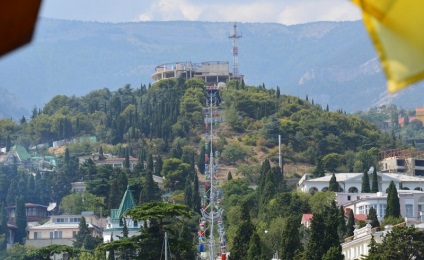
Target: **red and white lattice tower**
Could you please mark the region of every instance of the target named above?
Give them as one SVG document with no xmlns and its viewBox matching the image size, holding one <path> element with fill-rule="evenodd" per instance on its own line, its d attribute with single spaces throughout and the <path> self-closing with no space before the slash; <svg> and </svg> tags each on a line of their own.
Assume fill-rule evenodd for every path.
<svg viewBox="0 0 424 260">
<path fill-rule="evenodd" d="M 238 39 L 242 37 L 242 35 L 237 34 L 237 27 L 236 23 L 234 23 L 233 28 L 233 33 L 228 37 L 233 40 L 233 78 L 238 79 L 240 78 L 239 71 L 238 51 L 238 42 L 237 44 Z"/>
<path fill-rule="evenodd" d="M 207 108 L 205 118 L 205 175 L 206 179 L 205 186 L 205 193 L 203 197 L 201 212 L 202 216 L 200 220 L 198 236 L 199 242 L 199 250 L 202 254 L 205 250 L 207 258 L 211 260 L 216 260 L 219 255 L 222 259 L 226 259 L 226 237 L 222 215 L 224 210 L 221 207 L 221 201 L 222 195 L 219 180 L 219 163 L 218 140 L 214 135 L 214 126 L 217 126 L 219 122 L 218 111 L 218 101 L 217 92 L 210 90 L 208 93 L 208 98 L 206 101 Z M 209 236 L 205 235 L 208 230 Z"/>
</svg>

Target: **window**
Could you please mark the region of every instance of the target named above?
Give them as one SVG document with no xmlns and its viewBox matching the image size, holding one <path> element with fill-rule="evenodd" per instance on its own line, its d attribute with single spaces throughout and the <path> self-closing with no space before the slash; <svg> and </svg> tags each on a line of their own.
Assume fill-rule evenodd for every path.
<svg viewBox="0 0 424 260">
<path fill-rule="evenodd" d="M 72 233 L 72 237 L 75 238 L 76 238 L 76 237 L 78 233 L 78 231 L 73 231 Z"/>
<path fill-rule="evenodd" d="M 42 237 L 42 232 L 34 232 L 34 239 L 41 239 Z"/>
<path fill-rule="evenodd" d="M 136 221 L 134 221 L 134 227 L 138 227 L 138 222 Z"/>
<path fill-rule="evenodd" d="M 379 217 L 382 217 L 380 218 L 384 217 L 386 212 L 385 213 L 386 209 L 386 205 L 384 204 L 380 204 L 380 208 Z"/>
<path fill-rule="evenodd" d="M 405 204 L 405 216 L 410 218 L 413 217 L 413 205 L 411 204 Z"/>
<path fill-rule="evenodd" d="M 351 200 L 351 196 L 347 196 L 347 200 L 350 201 Z"/>
<path fill-rule="evenodd" d="M 62 231 L 57 231 L 55 230 L 54 232 L 50 232 L 50 239 L 53 239 L 62 238 Z"/>
</svg>

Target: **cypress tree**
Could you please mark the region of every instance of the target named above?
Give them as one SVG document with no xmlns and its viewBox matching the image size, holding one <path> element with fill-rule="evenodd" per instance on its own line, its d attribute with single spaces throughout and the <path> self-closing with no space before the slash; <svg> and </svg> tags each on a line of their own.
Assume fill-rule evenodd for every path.
<svg viewBox="0 0 424 260">
<path fill-rule="evenodd" d="M 367 216 L 367 220 L 371 220 L 370 224 L 372 228 L 379 227 L 380 225 L 377 215 L 377 212 L 376 211 L 372 206 L 369 211 Z"/>
<path fill-rule="evenodd" d="M 143 188 L 140 193 L 139 202 L 140 204 L 150 202 L 156 201 L 160 201 L 161 197 L 160 190 L 158 186 L 154 181 L 152 172 L 148 170 L 147 172 L 146 170 L 146 176 L 144 177 Z"/>
<path fill-rule="evenodd" d="M 186 205 L 192 209 L 193 209 L 193 192 L 191 179 L 189 174 L 186 179 L 184 191 L 184 201 L 185 205 Z"/>
<path fill-rule="evenodd" d="M 151 172 L 155 172 L 154 169 L 154 164 L 153 155 L 151 153 L 148 155 L 147 164 L 147 170 L 150 170 Z"/>
<path fill-rule="evenodd" d="M 247 259 L 252 260 L 262 260 L 263 258 L 262 253 L 261 242 L 259 236 L 256 231 L 253 231 L 253 234 L 250 239 L 249 243 L 249 247 L 247 253 Z"/>
<path fill-rule="evenodd" d="M 355 228 L 354 227 L 355 223 L 353 210 L 352 209 L 349 211 L 349 215 L 346 227 L 347 229 L 346 233 L 346 237 L 350 237 L 354 235 L 354 232 L 353 232 Z"/>
<path fill-rule="evenodd" d="M 155 170 L 155 175 L 161 176 L 162 169 L 163 167 L 163 161 L 161 156 L 159 155 L 158 154 L 157 158 Z"/>
<path fill-rule="evenodd" d="M 370 187 L 369 178 L 367 170 L 365 170 L 362 177 L 362 185 L 361 192 L 364 193 L 369 193 L 370 191 Z"/>
<path fill-rule="evenodd" d="M 320 213 L 314 213 L 312 220 L 311 218 L 310 233 L 310 238 L 306 246 L 306 250 L 305 253 L 306 259 L 311 260 L 321 260 L 326 251 L 323 244 L 324 237 L 323 236 L 325 233 L 325 223 L 324 216 Z"/>
<path fill-rule="evenodd" d="M 296 251 L 301 249 L 301 243 L 299 235 L 299 221 L 294 217 L 292 216 L 288 218 L 284 225 L 282 233 L 281 248 L 281 259 L 294 259 L 294 258 Z"/>
<path fill-rule="evenodd" d="M 194 175 L 193 188 L 193 208 L 194 212 L 199 213 L 200 213 L 201 205 L 201 198 L 199 192 L 199 183 L 197 174 L 195 171 Z"/>
<path fill-rule="evenodd" d="M 7 213 L 4 206 L 6 206 L 2 203 L 4 202 L 0 203 L 0 226 L 0 252 L 7 249 L 7 235 L 8 234 L 7 229 Z"/>
<path fill-rule="evenodd" d="M 323 177 L 325 174 L 324 168 L 322 162 L 321 158 L 319 158 L 317 162 L 317 165 L 312 174 L 313 174 L 314 178 Z"/>
<path fill-rule="evenodd" d="M 129 153 L 129 152 L 128 148 L 125 148 L 125 154 L 124 167 L 125 169 L 129 169 L 130 168 Z"/>
<path fill-rule="evenodd" d="M 237 227 L 235 231 L 235 235 L 232 244 L 231 257 L 234 259 L 247 259 L 247 253 L 249 246 L 250 239 L 254 231 L 254 227 L 252 223 L 251 223 L 248 205 L 246 201 L 243 201 L 241 207 L 241 218 L 240 223 Z"/>
<path fill-rule="evenodd" d="M 229 181 L 233 179 L 231 171 L 229 171 L 227 177 L 228 182 Z"/>
<path fill-rule="evenodd" d="M 391 217 L 395 218 L 399 218 L 401 216 L 400 213 L 400 206 L 399 199 L 398 195 L 397 190 L 393 181 L 391 181 L 388 189 L 387 202 L 386 212 L 385 219 Z"/>
<path fill-rule="evenodd" d="M 374 167 L 373 173 L 372 176 L 372 185 L 371 192 L 374 193 L 378 192 L 379 191 L 378 186 L 378 180 L 377 171 L 377 167 Z"/>
<path fill-rule="evenodd" d="M 200 173 L 201 174 L 205 174 L 205 151 L 206 153 L 205 146 L 203 145 L 201 146 L 201 150 L 200 152 L 197 167 L 198 165 L 198 169 Z"/>
<path fill-rule="evenodd" d="M 338 192 L 339 185 L 336 178 L 335 173 L 333 173 L 329 183 L 329 191 Z"/>
<path fill-rule="evenodd" d="M 18 196 L 16 199 L 16 206 L 15 211 L 16 209 L 15 216 L 15 221 L 17 229 L 15 236 L 15 243 L 25 244 L 25 239 L 27 235 L 26 229 L 27 225 L 27 221 L 25 205 L 23 196 Z"/>
<path fill-rule="evenodd" d="M 339 207 L 338 220 L 338 232 L 340 240 L 341 240 L 345 237 L 347 230 L 347 228 L 345 218 L 345 214 L 343 206 L 341 206 Z"/>
</svg>

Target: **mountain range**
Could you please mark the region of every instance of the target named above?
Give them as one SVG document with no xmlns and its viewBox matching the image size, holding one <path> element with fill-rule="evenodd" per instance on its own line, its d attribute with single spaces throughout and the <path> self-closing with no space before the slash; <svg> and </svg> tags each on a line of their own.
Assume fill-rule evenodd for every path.
<svg viewBox="0 0 424 260">
<path fill-rule="evenodd" d="M 184 61 L 199 63 L 205 61 L 227 61 L 233 64 L 232 47 L 233 42 L 229 37 L 233 29 L 233 23 L 221 22 L 194 22 L 190 21 L 107 23 L 72 21 L 41 18 L 38 22 L 34 38 L 31 44 L 0 58 L 0 117 L 18 118 L 29 115 L 34 106 L 40 108 L 56 95 L 80 96 L 101 88 L 115 90 L 128 84 L 135 88 L 152 83 L 151 76 L 156 66 L 165 63 Z M 329 106 L 330 110 L 340 109 L 349 113 L 391 103 L 407 109 L 422 106 L 423 86 L 415 86 L 391 95 L 387 94 L 385 78 L 373 47 L 361 21 L 351 22 L 318 22 L 289 26 L 273 23 L 238 23 L 237 28 L 242 37 L 238 40 L 239 54 L 239 72 L 244 75 L 246 85 L 258 85 L 263 84 L 268 88 L 280 87 L 282 93 L 312 99 L 316 103 Z"/>
</svg>

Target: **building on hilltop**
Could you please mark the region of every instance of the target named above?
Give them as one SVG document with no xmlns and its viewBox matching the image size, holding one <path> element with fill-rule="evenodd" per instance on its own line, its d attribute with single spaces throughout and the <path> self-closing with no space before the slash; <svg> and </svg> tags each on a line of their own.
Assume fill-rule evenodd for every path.
<svg viewBox="0 0 424 260">
<path fill-rule="evenodd" d="M 392 173 L 396 172 L 401 173 L 412 176 L 424 176 L 424 154 L 421 152 L 417 153 L 413 153 L 401 150 L 396 149 L 392 150 L 384 151 L 379 154 L 379 160 L 382 167 L 381 172 Z"/>
<path fill-rule="evenodd" d="M 118 209 L 111 209 L 111 213 L 107 220 L 105 228 L 103 232 L 103 242 L 110 242 L 112 235 L 114 241 L 118 239 L 123 236 L 124 220 L 128 229 L 128 237 L 131 237 L 135 235 L 140 233 L 140 224 L 136 221 L 132 220 L 129 216 L 124 215 L 125 211 L 133 208 L 136 206 L 135 201 L 131 192 L 129 184 L 128 185 L 119 207 Z"/>
<path fill-rule="evenodd" d="M 202 79 L 208 85 L 220 85 L 225 84 L 227 80 L 231 79 L 232 75 L 229 71 L 229 63 L 224 61 L 210 61 L 199 63 L 193 63 L 189 61 L 185 62 L 181 62 L 169 63 L 160 65 L 155 68 L 155 72 L 152 76 L 154 83 L 164 79 L 171 79 L 184 78 L 182 79 L 198 78 Z"/>
</svg>

